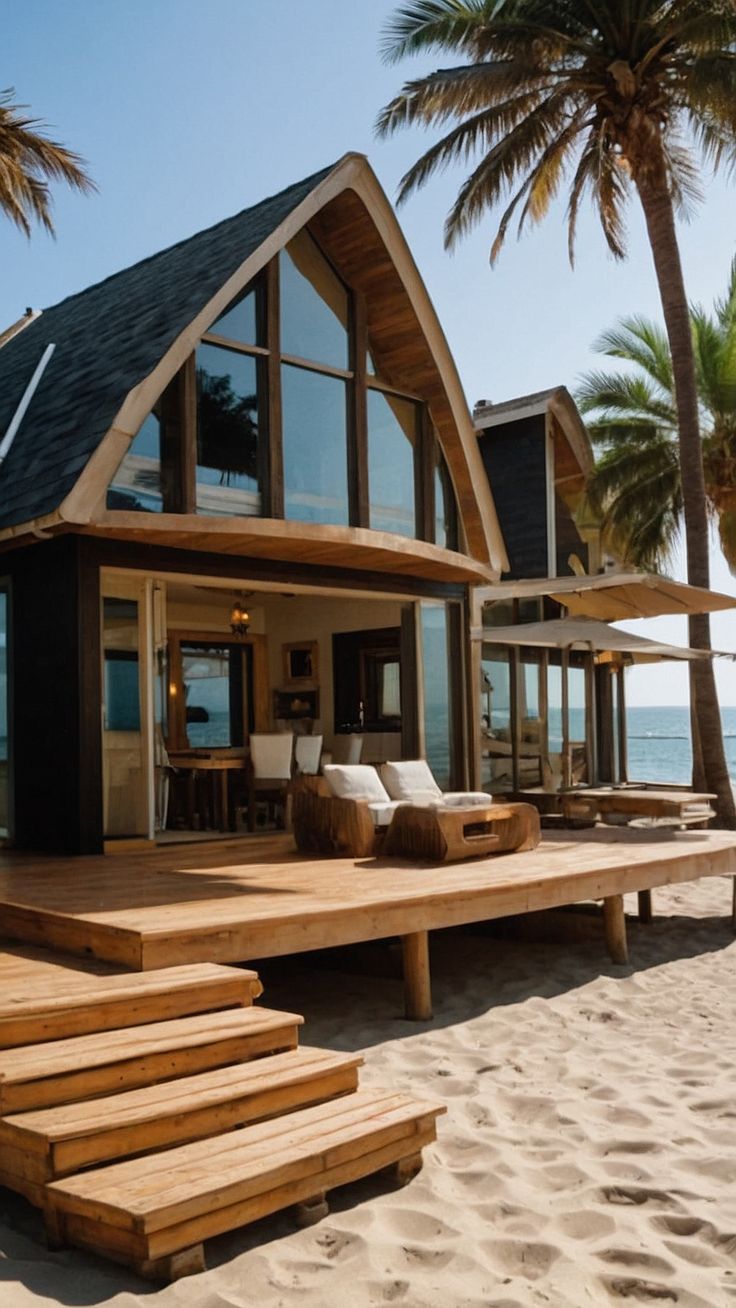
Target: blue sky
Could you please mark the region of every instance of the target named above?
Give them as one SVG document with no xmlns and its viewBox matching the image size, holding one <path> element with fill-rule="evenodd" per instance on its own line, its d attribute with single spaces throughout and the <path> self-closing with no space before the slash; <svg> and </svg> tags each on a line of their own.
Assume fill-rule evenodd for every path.
<svg viewBox="0 0 736 1308">
<path fill-rule="evenodd" d="M 391 198 L 400 177 L 428 140 L 419 132 L 405 132 L 387 143 L 374 140 L 373 125 L 377 111 L 407 79 L 448 60 L 429 59 L 387 68 L 379 56 L 380 30 L 394 6 L 386 0 L 270 0 L 207 0 L 25 0 L 4 13 L 4 86 L 15 86 L 18 98 L 48 123 L 55 137 L 84 155 L 100 192 L 90 199 L 55 190 L 56 241 L 37 231 L 29 242 L 7 222 L 0 223 L 0 326 L 16 319 L 26 306 L 42 307 L 230 214 L 353 150 L 366 153 Z M 658 313 L 657 291 L 641 220 L 633 204 L 630 213 L 630 257 L 624 265 L 611 260 L 592 213 L 581 219 L 575 271 L 567 263 L 563 205 L 519 243 L 511 239 L 494 271 L 488 265 L 488 250 L 495 230 L 491 217 L 450 258 L 442 248 L 442 223 L 463 173 L 440 177 L 401 209 L 401 223 L 444 326 L 471 404 L 481 397 L 495 401 L 562 382 L 570 387 L 595 360 L 589 345 L 622 312 Z M 723 181 L 705 177 L 706 200 L 681 234 L 686 280 L 692 298 L 707 303 L 722 290 L 736 246 L 735 195 Z M 630 678 L 631 703 L 683 703 L 687 683 L 681 668 L 638 669 Z M 736 617 L 714 620 L 714 644 L 736 647 Z M 718 669 L 723 703 L 736 704 L 736 669 L 729 663 Z M 685 640 L 683 621 L 672 618 L 647 627 L 662 639 Z M 736 585 L 715 550 L 712 585 L 736 594 Z"/>
</svg>

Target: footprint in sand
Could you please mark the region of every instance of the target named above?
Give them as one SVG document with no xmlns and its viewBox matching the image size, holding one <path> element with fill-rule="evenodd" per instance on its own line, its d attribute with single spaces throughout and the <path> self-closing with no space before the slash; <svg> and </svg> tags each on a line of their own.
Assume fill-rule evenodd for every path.
<svg viewBox="0 0 736 1308">
<path fill-rule="evenodd" d="M 652 1226 L 677 1237 L 690 1238 L 697 1236 L 699 1240 L 717 1249 L 730 1259 L 736 1252 L 736 1232 L 720 1232 L 711 1222 L 692 1216 L 669 1214 L 661 1214 L 651 1218 Z"/>
<path fill-rule="evenodd" d="M 661 1152 L 661 1145 L 655 1141 L 648 1139 L 613 1140 L 608 1142 L 602 1142 L 599 1149 L 603 1156 L 620 1153 L 625 1154 L 640 1154 Z"/>
<path fill-rule="evenodd" d="M 666 1192 L 643 1186 L 622 1186 L 614 1185 L 601 1188 L 601 1197 L 605 1202 L 620 1205 L 642 1205 L 648 1202 L 655 1202 L 665 1207 L 681 1209 L 682 1205 L 675 1197 Z"/>
<path fill-rule="evenodd" d="M 321 1229 L 314 1241 L 329 1260 L 333 1261 L 357 1255 L 365 1245 L 365 1241 L 359 1236 L 332 1228 Z"/>
<path fill-rule="evenodd" d="M 561 1255 L 561 1250 L 555 1246 L 539 1242 L 519 1240 L 492 1240 L 483 1242 L 483 1248 L 491 1260 L 501 1271 L 514 1276 L 521 1276 L 529 1280 L 536 1280 L 544 1276 Z"/>
<path fill-rule="evenodd" d="M 460 1233 L 456 1228 L 448 1225 L 436 1216 L 417 1209 L 405 1208 L 388 1209 L 388 1218 L 392 1230 L 397 1236 L 406 1238 L 416 1242 L 432 1244 L 441 1241 L 448 1241 L 457 1238 Z"/>
<path fill-rule="evenodd" d="M 619 1299 L 630 1300 L 634 1303 L 647 1304 L 671 1302 L 677 1304 L 679 1308 L 717 1308 L 714 1304 L 699 1297 L 660 1283 L 647 1281 L 637 1277 L 603 1279 L 602 1283 L 610 1296 Z"/>
<path fill-rule="evenodd" d="M 366 1282 L 366 1287 L 369 1292 L 371 1304 L 379 1300 L 389 1303 L 398 1302 L 404 1299 L 409 1292 L 410 1286 L 408 1280 L 394 1279 L 387 1283 L 372 1281 Z"/>
<path fill-rule="evenodd" d="M 656 1255 L 640 1250 L 613 1247 L 595 1251 L 593 1255 L 603 1262 L 617 1264 L 626 1269 L 637 1269 L 647 1272 L 663 1274 L 672 1274 L 675 1270 L 674 1264 Z"/>
<path fill-rule="evenodd" d="M 617 1228 L 614 1219 L 606 1214 L 585 1209 L 581 1209 L 560 1215 L 556 1220 L 556 1224 L 564 1235 L 576 1240 L 588 1240 L 609 1235 Z"/>
</svg>

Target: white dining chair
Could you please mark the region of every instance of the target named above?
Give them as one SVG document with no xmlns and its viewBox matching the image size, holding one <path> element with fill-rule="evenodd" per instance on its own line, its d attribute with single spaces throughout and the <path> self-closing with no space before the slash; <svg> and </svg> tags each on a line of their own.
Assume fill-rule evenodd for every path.
<svg viewBox="0 0 736 1308">
<path fill-rule="evenodd" d="M 256 805 L 259 799 L 268 803 L 269 817 L 275 816 L 276 805 L 280 806 L 284 815 L 281 825 L 285 825 L 287 787 L 291 779 L 293 770 L 294 737 L 292 732 L 252 733 L 249 738 L 248 831 L 255 831 Z"/>
<path fill-rule="evenodd" d="M 302 775 L 316 775 L 319 771 L 320 760 L 323 742 L 323 735 L 305 735 L 296 737 L 295 746 L 295 762 L 297 772 Z"/>
</svg>

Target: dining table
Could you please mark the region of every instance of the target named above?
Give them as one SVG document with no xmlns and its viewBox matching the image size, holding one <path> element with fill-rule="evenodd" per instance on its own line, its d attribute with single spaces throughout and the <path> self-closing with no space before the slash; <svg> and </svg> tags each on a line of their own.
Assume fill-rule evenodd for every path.
<svg viewBox="0 0 736 1308">
<path fill-rule="evenodd" d="M 195 830 L 195 820 L 198 815 L 200 829 L 205 829 L 211 824 L 212 828 L 223 831 L 235 831 L 235 811 L 230 802 L 229 779 L 233 773 L 244 773 L 249 765 L 245 753 L 236 756 L 214 752 L 194 751 L 181 751 L 169 753 L 169 764 L 177 772 L 185 774 L 187 782 L 186 790 L 187 822 L 190 829 Z"/>
</svg>

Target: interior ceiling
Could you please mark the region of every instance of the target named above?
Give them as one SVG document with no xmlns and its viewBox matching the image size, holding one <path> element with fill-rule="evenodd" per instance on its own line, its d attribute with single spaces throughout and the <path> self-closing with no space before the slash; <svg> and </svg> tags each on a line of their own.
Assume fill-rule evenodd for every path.
<svg viewBox="0 0 736 1308">
<path fill-rule="evenodd" d="M 304 597 L 325 600 L 359 599 L 363 602 L 403 603 L 403 597 L 392 594 L 367 593 L 356 590 L 322 590 L 318 592 L 304 587 L 296 587 L 292 590 L 267 588 L 254 583 L 239 583 L 220 579 L 184 580 L 167 577 L 160 577 L 166 584 L 167 598 L 169 602 L 195 605 L 208 608 L 218 608 L 229 607 L 234 597 L 242 594 L 252 607 L 269 607 L 277 603 L 288 604 L 290 600 Z"/>
</svg>

